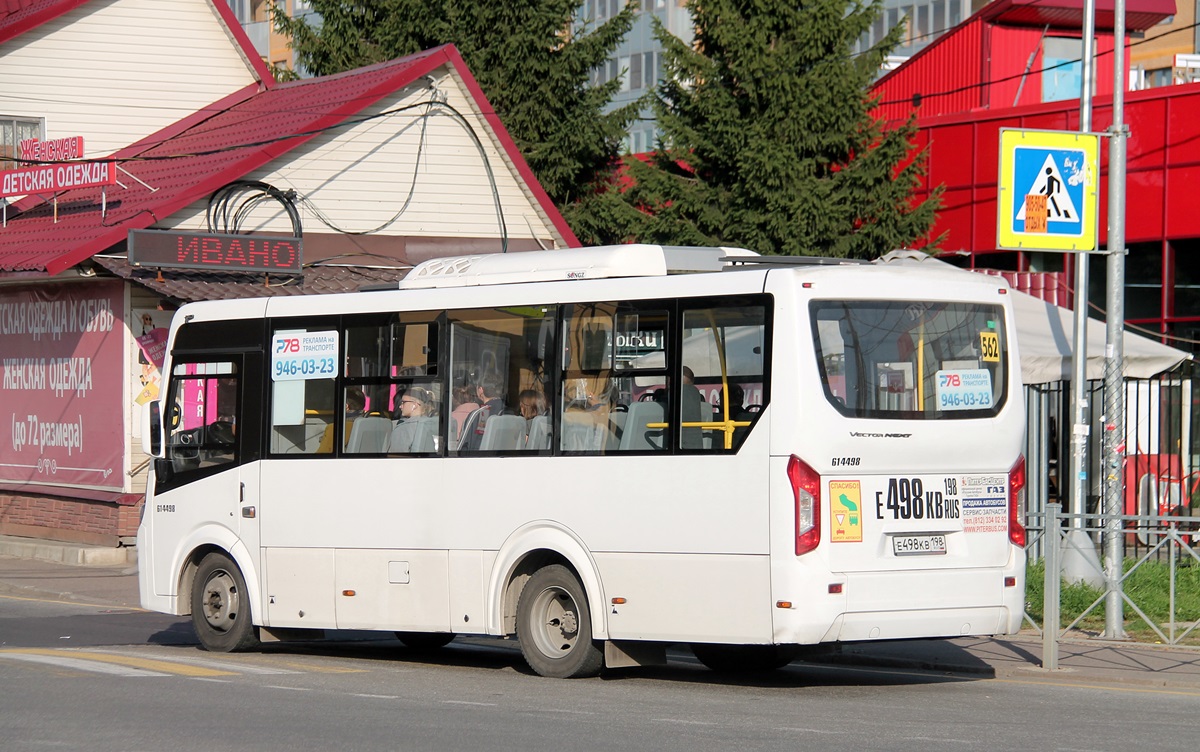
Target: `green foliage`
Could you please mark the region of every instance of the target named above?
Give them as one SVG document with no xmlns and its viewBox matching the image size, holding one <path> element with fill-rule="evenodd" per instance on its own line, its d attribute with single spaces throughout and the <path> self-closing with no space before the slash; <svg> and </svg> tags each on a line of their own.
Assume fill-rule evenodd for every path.
<svg viewBox="0 0 1200 752">
<path fill-rule="evenodd" d="M 1168 632 L 1167 626 L 1172 619 L 1170 596 L 1171 569 L 1168 562 L 1148 560 L 1127 577 L 1123 586 L 1126 596 L 1153 620 L 1164 633 Z M 1106 605 L 1103 599 L 1104 590 L 1080 582 L 1068 583 L 1061 583 L 1060 629 L 1065 628 L 1099 600 L 1098 604 L 1090 610 L 1076 628 L 1102 633 L 1105 627 Z M 1200 564 L 1183 553 L 1175 571 L 1175 604 L 1174 621 L 1178 624 L 1189 624 L 1200 619 Z M 1028 564 L 1026 576 L 1026 609 L 1032 618 L 1040 624 L 1044 618 L 1044 561 L 1039 560 Z M 1157 636 L 1133 609 L 1126 604 L 1123 608 L 1124 628 L 1131 637 L 1142 640 L 1158 640 Z M 1124 564 L 1124 572 L 1129 573 L 1135 562 L 1128 558 Z M 1200 633 L 1193 632 L 1192 637 L 1200 638 Z"/>
<path fill-rule="evenodd" d="M 457 2 L 450 0 L 311 0 L 312 9 L 323 19 L 319 28 L 273 9 L 275 27 L 290 38 L 298 63 L 316 75 L 326 75 L 407 55 L 445 43 L 454 43 L 540 183 L 584 243 L 612 242 L 611 227 L 636 213 L 602 195 L 614 179 L 620 142 L 639 109 L 636 104 L 603 114 L 620 84 L 616 79 L 598 87 L 590 84 L 590 72 L 608 59 L 633 24 L 632 5 L 587 33 L 570 34 L 578 0 L 538 0 L 531 2 Z"/>
<path fill-rule="evenodd" d="M 665 79 L 656 92 L 655 108 L 663 139 L 650 163 L 631 162 L 629 171 L 634 183 L 625 196 L 650 215 L 636 233 L 646 242 L 738 245 L 766 253 L 871 258 L 924 237 L 932 224 L 941 193 L 914 206 L 911 197 L 925 171 L 925 154 L 908 162 L 916 118 L 888 132 L 870 114 L 873 104 L 867 93 L 885 57 L 898 41 L 899 26 L 867 53 L 853 57 L 850 50 L 882 10 L 880 1 L 836 0 L 688 0 L 697 31 L 695 46 L 688 46 L 656 23 L 656 34 L 664 47 Z"/>
</svg>

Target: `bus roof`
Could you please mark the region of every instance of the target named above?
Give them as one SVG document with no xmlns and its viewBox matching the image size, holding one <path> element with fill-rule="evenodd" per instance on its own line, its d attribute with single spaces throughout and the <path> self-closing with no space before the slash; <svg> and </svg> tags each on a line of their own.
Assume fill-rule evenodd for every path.
<svg viewBox="0 0 1200 752">
<path fill-rule="evenodd" d="M 720 271 L 734 260 L 761 258 L 757 253 L 745 249 L 724 247 L 686 247 L 643 244 L 620 245 L 502 254 L 489 254 L 431 259 L 420 264 L 398 283 L 398 289 L 416 289 L 508 284 L 514 283 L 628 277 L 665 276 L 671 273 Z"/>
</svg>

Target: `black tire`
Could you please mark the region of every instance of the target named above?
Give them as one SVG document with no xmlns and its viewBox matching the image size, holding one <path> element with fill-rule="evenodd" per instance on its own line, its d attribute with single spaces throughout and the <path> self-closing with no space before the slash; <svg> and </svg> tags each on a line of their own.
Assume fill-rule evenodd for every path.
<svg viewBox="0 0 1200 752">
<path fill-rule="evenodd" d="M 192 624 L 202 647 L 213 652 L 233 652 L 246 650 L 258 645 L 258 637 L 251 618 L 251 609 L 243 575 L 235 563 L 224 553 L 210 553 L 203 558 L 194 576 L 191 597 Z"/>
<path fill-rule="evenodd" d="M 522 653 L 531 669 L 539 675 L 552 678 L 576 678 L 596 676 L 603 666 L 603 652 L 593 640 L 590 610 L 584 590 L 577 577 L 566 566 L 550 565 L 535 572 L 525 585 L 519 598 L 517 612 L 517 633 Z"/>
<path fill-rule="evenodd" d="M 395 636 L 408 648 L 422 651 L 439 649 L 453 641 L 456 635 L 452 633 L 418 632 L 401 632 L 397 631 Z"/>
<path fill-rule="evenodd" d="M 763 673 L 779 669 L 791 663 L 796 657 L 798 653 L 794 646 L 782 645 L 735 645 L 696 643 L 691 646 L 694 654 L 698 660 L 711 670 L 722 673 Z"/>
</svg>

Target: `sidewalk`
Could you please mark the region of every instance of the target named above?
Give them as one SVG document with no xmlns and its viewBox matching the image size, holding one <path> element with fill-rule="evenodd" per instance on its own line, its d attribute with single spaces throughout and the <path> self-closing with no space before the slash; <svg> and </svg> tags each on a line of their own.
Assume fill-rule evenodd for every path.
<svg viewBox="0 0 1200 752">
<path fill-rule="evenodd" d="M 1021 635 L 1007 637 L 888 641 L 844 645 L 840 653 L 821 661 L 851 666 L 896 668 L 941 672 L 985 678 L 1160 689 L 1200 693 L 1200 651 L 1147 644 L 1093 640 L 1062 641 L 1059 645 L 1059 669 L 1053 673 L 1042 668 L 1042 640 L 1038 635 Z M 134 549 L 108 549 L 0 536 L 0 593 L 51 596 L 67 600 L 135 607 L 139 606 L 136 555 L 127 554 Z"/>
</svg>

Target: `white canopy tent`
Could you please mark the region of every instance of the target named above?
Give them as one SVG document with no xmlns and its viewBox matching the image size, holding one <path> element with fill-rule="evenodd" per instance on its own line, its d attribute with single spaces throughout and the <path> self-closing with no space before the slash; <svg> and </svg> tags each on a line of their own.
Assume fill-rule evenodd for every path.
<svg viewBox="0 0 1200 752">
<path fill-rule="evenodd" d="M 1023 383 L 1032 384 L 1071 380 L 1072 372 L 1072 352 L 1074 336 L 1074 314 L 1071 310 L 1046 302 L 1024 293 L 1013 291 Z M 1124 377 L 1136 379 L 1149 378 L 1192 358 L 1190 354 L 1128 331 L 1124 333 L 1123 345 Z M 1087 329 L 1087 377 L 1090 381 L 1103 379 L 1106 344 L 1106 328 L 1103 322 L 1089 318 Z"/>
<path fill-rule="evenodd" d="M 1015 290 L 1012 292 L 1016 319 L 1018 348 L 1020 353 L 1023 384 L 1035 384 L 1069 381 L 1072 375 L 1072 352 L 1074 337 L 1074 312 Z M 1125 331 L 1123 343 L 1124 374 L 1126 378 L 1146 378 L 1167 370 L 1192 357 L 1189 353 L 1159 343 L 1149 338 Z M 1087 376 L 1090 381 L 1103 379 L 1106 344 L 1105 323 L 1089 318 L 1087 330 Z M 918 251 L 894 251 L 881 258 L 875 263 L 933 265 L 940 270 L 955 267 Z M 979 273 L 960 269 L 963 274 Z"/>
</svg>

